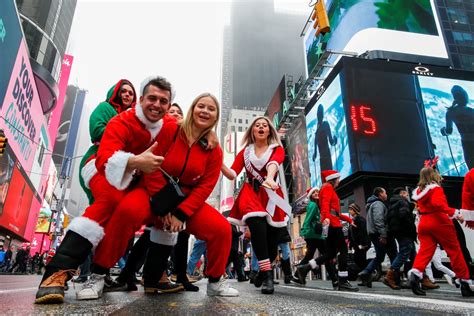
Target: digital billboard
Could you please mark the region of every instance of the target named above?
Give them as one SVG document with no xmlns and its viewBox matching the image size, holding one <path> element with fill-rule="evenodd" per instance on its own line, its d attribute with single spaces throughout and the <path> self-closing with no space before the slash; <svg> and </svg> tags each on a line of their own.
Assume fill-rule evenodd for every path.
<svg viewBox="0 0 474 316">
<path fill-rule="evenodd" d="M 303 113 L 292 122 L 292 128 L 287 133 L 286 141 L 287 143 L 287 152 L 291 168 L 291 173 L 293 185 L 293 192 L 295 200 L 306 194 L 306 190 L 311 186 L 310 179 L 308 152 L 308 147 L 305 118 Z"/>
<path fill-rule="evenodd" d="M 473 166 L 474 156 L 474 113 L 473 102 L 470 98 L 474 93 L 474 73 L 432 66 L 343 57 L 305 108 L 308 143 L 308 153 L 312 185 L 320 185 L 320 171 L 326 169 L 335 169 L 339 171 L 342 179 L 356 172 L 367 172 L 399 174 L 418 174 L 425 160 L 436 155 L 440 157 L 438 168 L 443 176 L 462 176 Z"/>
<path fill-rule="evenodd" d="M 289 103 L 287 97 L 286 76 L 283 77 L 278 86 L 269 104 L 265 114 L 273 123 L 278 130 L 280 126 L 279 126 L 284 114 L 286 113 L 289 107 Z"/>
<path fill-rule="evenodd" d="M 322 46 L 335 51 L 342 51 L 355 52 L 360 54 L 369 51 L 378 50 L 444 58 L 448 57 L 435 7 L 434 0 L 417 0 L 403 1 L 381 0 L 325 0 L 332 32 L 315 38 L 313 29 L 306 34 L 305 41 L 307 69 L 309 74 L 319 58 Z"/>
<path fill-rule="evenodd" d="M 306 115 L 306 125 L 308 148 L 309 167 L 311 176 L 311 186 L 321 186 L 321 171 L 335 169 L 341 173 L 341 178 L 347 177 L 351 172 L 347 133 L 347 126 L 345 118 L 341 88 L 340 76 L 336 76 L 328 86 L 322 95 L 315 103 L 310 102 L 308 111 Z"/>
</svg>

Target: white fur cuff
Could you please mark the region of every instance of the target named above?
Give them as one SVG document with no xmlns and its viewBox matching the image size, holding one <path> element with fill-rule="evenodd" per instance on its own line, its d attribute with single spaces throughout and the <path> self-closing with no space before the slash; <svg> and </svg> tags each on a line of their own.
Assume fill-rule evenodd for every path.
<svg viewBox="0 0 474 316">
<path fill-rule="evenodd" d="M 423 273 L 422 273 L 418 270 L 414 268 L 408 271 L 408 276 L 409 278 L 411 274 L 415 274 L 419 279 L 422 279 L 423 277 Z"/>
<path fill-rule="evenodd" d="M 90 188 L 89 184 L 91 179 L 98 173 L 96 172 L 98 172 L 96 167 L 95 164 L 96 159 L 92 159 L 85 165 L 84 166 L 81 171 L 81 175 L 84 181 L 85 186 L 88 188 Z"/>
<path fill-rule="evenodd" d="M 82 217 L 77 217 L 72 220 L 67 229 L 72 231 L 87 239 L 93 246 L 94 249 L 103 238 L 105 234 L 103 227 L 96 222 L 86 217 L 80 216 Z"/>
<path fill-rule="evenodd" d="M 133 179 L 133 172 L 127 172 L 126 169 L 129 158 L 135 156 L 131 153 L 122 151 L 117 151 L 109 158 L 105 166 L 105 174 L 106 178 L 110 184 L 120 190 L 125 190 Z"/>
<path fill-rule="evenodd" d="M 449 216 L 450 220 L 451 219 L 457 218 L 460 214 L 461 216 L 461 213 L 459 209 L 456 209 L 452 216 Z"/>
<path fill-rule="evenodd" d="M 178 233 L 174 233 L 166 231 L 152 227 L 150 231 L 150 241 L 154 242 L 155 243 L 164 245 L 168 246 L 172 246 L 176 245 L 177 241 Z"/>
</svg>

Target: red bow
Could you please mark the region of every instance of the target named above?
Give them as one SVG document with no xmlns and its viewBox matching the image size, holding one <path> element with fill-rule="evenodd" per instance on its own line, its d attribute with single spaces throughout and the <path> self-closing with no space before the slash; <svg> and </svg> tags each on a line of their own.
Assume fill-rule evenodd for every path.
<svg viewBox="0 0 474 316">
<path fill-rule="evenodd" d="M 432 168 L 436 168 L 436 166 L 439 160 L 439 156 L 436 156 L 432 159 L 425 160 L 424 165 L 425 168 L 431 167 Z"/>
</svg>

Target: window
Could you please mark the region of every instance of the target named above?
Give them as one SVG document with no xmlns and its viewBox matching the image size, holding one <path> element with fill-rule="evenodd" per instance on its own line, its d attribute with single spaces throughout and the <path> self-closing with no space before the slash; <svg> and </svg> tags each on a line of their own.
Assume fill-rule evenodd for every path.
<svg viewBox="0 0 474 316">
<path fill-rule="evenodd" d="M 238 123 L 241 124 L 242 123 L 242 119 L 238 119 Z"/>
<path fill-rule="evenodd" d="M 231 126 L 231 132 L 235 132 L 235 126 Z"/>
<path fill-rule="evenodd" d="M 453 31 L 453 37 L 456 44 L 466 46 L 474 46 L 474 42 L 473 37 L 471 33 Z"/>
<path fill-rule="evenodd" d="M 239 126 L 238 128 L 238 132 L 242 132 L 243 131 L 242 126 Z"/>
</svg>

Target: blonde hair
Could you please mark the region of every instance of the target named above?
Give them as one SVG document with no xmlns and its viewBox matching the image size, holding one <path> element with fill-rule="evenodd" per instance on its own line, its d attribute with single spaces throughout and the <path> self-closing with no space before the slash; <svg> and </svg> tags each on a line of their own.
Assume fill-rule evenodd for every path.
<svg viewBox="0 0 474 316">
<path fill-rule="evenodd" d="M 442 177 L 437 170 L 431 167 L 425 167 L 420 170 L 420 178 L 418 184 L 420 190 L 424 190 L 425 189 L 427 185 L 435 183 L 440 184 L 443 179 Z"/>
<path fill-rule="evenodd" d="M 282 146 L 282 144 L 280 138 L 276 129 L 273 124 L 268 117 L 264 116 L 258 116 L 260 117 L 256 117 L 250 126 L 246 131 L 242 139 L 241 144 L 245 147 L 256 142 L 253 133 L 253 128 L 257 121 L 261 119 L 263 119 L 267 121 L 269 127 L 270 133 L 267 139 L 267 141 L 269 145 L 275 143 L 276 143 L 281 146 Z"/>
<path fill-rule="evenodd" d="M 217 124 L 219 119 L 220 113 L 220 106 L 219 102 L 215 96 L 210 93 L 205 92 L 199 95 L 192 101 L 191 107 L 188 111 L 186 117 L 180 124 L 180 128 L 183 132 L 188 140 L 193 138 L 192 132 L 192 128 L 194 124 L 193 114 L 195 106 L 199 103 L 200 99 L 206 97 L 210 97 L 214 102 L 216 106 L 217 110 L 217 118 L 213 125 L 209 127 L 205 130 L 199 136 L 197 140 L 207 135 Z"/>
</svg>

